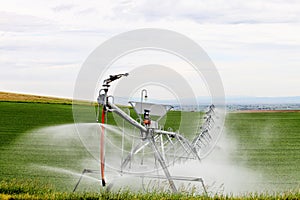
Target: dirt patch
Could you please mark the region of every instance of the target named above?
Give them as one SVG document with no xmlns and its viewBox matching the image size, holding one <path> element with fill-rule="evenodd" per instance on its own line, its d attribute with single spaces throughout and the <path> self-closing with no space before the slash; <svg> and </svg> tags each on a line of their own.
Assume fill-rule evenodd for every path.
<svg viewBox="0 0 300 200">
<path fill-rule="evenodd" d="M 4 101 L 23 102 L 27 102 L 46 103 L 51 103 L 68 104 L 72 104 L 72 100 L 71 99 L 57 98 L 53 97 L 49 97 L 34 95 L 21 94 L 4 92 L 0 92 L 0 101 Z"/>
</svg>

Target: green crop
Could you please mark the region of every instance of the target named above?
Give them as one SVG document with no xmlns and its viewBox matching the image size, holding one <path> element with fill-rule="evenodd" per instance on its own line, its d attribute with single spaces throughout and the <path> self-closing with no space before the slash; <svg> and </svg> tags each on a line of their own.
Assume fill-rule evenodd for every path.
<svg viewBox="0 0 300 200">
<path fill-rule="evenodd" d="M 65 141 L 63 139 L 51 140 L 51 135 L 40 137 L 39 128 L 56 125 L 73 124 L 72 105 L 57 104 L 5 102 L 0 102 L 0 199 L 206 199 L 206 196 L 197 196 L 190 194 L 146 193 L 145 194 L 126 191 L 111 193 L 103 191 L 99 193 L 71 192 L 78 178 L 70 174 L 57 173 L 40 168 L 40 166 L 54 166 L 60 169 L 67 168 L 74 172 L 81 173 L 83 165 L 77 161 L 90 156 L 78 138 L 74 136 Z M 226 135 L 236 142 L 237 146 L 230 156 L 233 162 L 240 163 L 250 169 L 259 171 L 269 177 L 272 184 L 277 184 L 280 191 L 286 191 L 299 187 L 300 183 L 300 113 L 282 113 L 228 113 L 226 119 Z M 300 199 L 299 190 L 292 190 L 291 192 L 272 194 L 246 194 L 240 197 L 221 195 L 209 197 L 215 199 Z M 168 114 L 165 128 L 170 127 L 174 130 L 178 129 L 181 113 L 174 111 Z M 107 116 L 109 123 L 116 124 L 111 113 Z M 131 108 L 132 118 L 137 117 Z M 69 137 L 67 132 L 64 137 Z M 181 124 L 187 127 L 188 124 Z M 86 109 L 83 104 L 82 109 Z"/>
</svg>

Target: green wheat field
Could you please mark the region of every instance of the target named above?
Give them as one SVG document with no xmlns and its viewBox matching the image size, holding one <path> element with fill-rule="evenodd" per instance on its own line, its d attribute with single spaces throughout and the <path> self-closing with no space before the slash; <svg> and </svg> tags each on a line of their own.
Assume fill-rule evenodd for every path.
<svg viewBox="0 0 300 200">
<path fill-rule="evenodd" d="M 259 184 L 268 185 L 271 189 L 262 193 L 251 192 L 239 195 L 222 194 L 196 195 L 187 191 L 176 194 L 171 194 L 163 192 L 138 193 L 127 190 L 112 192 L 103 191 L 97 192 L 91 192 L 86 188 L 74 193 L 71 191 L 79 178 L 71 173 L 59 172 L 59 169 L 68 169 L 72 172 L 82 172 L 82 163 L 78 163 L 78 160 L 83 160 L 90 155 L 86 150 L 77 136 L 71 136 L 72 131 L 59 134 L 52 134 L 55 130 L 40 132 L 46 127 L 57 127 L 58 132 L 65 129 L 59 128 L 73 123 L 72 106 L 70 101 L 66 102 L 61 101 L 55 102 L 51 101 L 34 101 L 26 100 L 18 101 L 0 100 L 0 199 L 300 199 L 300 112 L 277 112 L 243 113 L 239 112 L 227 113 L 225 125 L 225 129 L 227 138 L 234 138 L 235 144 L 234 151 L 230 152 L 229 156 L 232 162 L 251 170 L 260 172 L 267 179 Z M 169 114 L 172 119 L 176 119 L 179 114 L 174 111 Z"/>
</svg>

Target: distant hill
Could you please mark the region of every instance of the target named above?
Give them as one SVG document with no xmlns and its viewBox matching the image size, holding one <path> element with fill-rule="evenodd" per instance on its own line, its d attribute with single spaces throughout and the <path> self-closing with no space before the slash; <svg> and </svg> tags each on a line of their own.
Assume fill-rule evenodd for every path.
<svg viewBox="0 0 300 200">
<path fill-rule="evenodd" d="M 226 104 L 300 104 L 300 96 L 284 97 L 258 97 L 244 96 L 241 96 L 237 97 L 226 97 Z"/>
<path fill-rule="evenodd" d="M 284 97 L 264 97 L 244 96 L 226 96 L 225 99 L 227 105 L 232 104 L 244 105 L 261 104 L 300 104 L 300 96 Z M 206 96 L 204 97 L 197 97 L 197 99 L 198 103 L 206 105 L 211 103 L 211 98 Z M 149 99 L 148 101 L 153 102 L 151 101 L 155 102 L 167 104 L 174 104 L 178 103 L 173 99 L 165 100 L 153 100 Z M 188 104 L 193 104 L 196 100 L 188 98 L 183 98 L 182 101 Z M 137 101 L 139 101 L 138 98 Z"/>
<path fill-rule="evenodd" d="M 226 99 L 226 105 L 247 105 L 270 104 L 300 104 L 300 96 L 286 97 L 262 97 L 240 96 L 232 97 L 234 96 L 227 96 Z M 17 93 L 4 92 L 0 92 L 0 101 L 4 101 L 25 102 L 30 102 L 49 103 L 72 104 L 72 99 L 61 98 L 55 97 L 51 97 L 36 95 L 21 94 Z M 162 100 L 148 99 L 148 102 L 151 102 L 165 104 L 170 104 L 174 105 L 178 103 L 174 99 L 166 100 Z M 198 102 L 201 104 L 206 105 L 210 104 L 210 97 L 198 97 Z M 184 99 L 186 103 L 195 102 L 189 99 Z M 127 101 L 120 104 L 127 105 Z M 140 101 L 137 98 L 136 101 Z"/>
<path fill-rule="evenodd" d="M 70 99 L 60 98 L 54 97 L 50 97 L 35 95 L 22 94 L 5 92 L 0 92 L 0 101 L 4 101 L 23 102 L 29 102 L 44 103 L 48 103 L 67 104 L 72 104 L 72 100 Z"/>
</svg>

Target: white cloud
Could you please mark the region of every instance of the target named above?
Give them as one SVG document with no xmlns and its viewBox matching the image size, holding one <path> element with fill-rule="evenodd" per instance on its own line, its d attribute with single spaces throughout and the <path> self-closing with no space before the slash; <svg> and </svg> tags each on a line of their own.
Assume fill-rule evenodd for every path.
<svg viewBox="0 0 300 200">
<path fill-rule="evenodd" d="M 145 1 L 126 1 L 114 7 L 115 15 L 121 17 L 133 18 L 132 16 L 144 18 L 146 20 L 158 20 L 162 18 L 166 18 L 178 20 L 183 19 L 181 18 L 192 20 L 201 23 L 215 23 L 226 24 L 231 23 L 235 24 L 240 23 L 258 23 L 299 22 L 298 12 L 300 7 L 299 3 L 296 1 L 270 1 L 252 0 L 254 1 L 222 0 L 209 1 L 201 0 L 191 0 L 187 1 L 173 0 L 162 1 L 158 0 L 149 1 L 143 0 Z"/>
<path fill-rule="evenodd" d="M 49 89 L 49 94 L 63 96 L 74 88 L 67 88 L 72 85 L 75 80 L 77 71 L 91 51 L 107 39 L 122 32 L 139 28 L 164 28 L 176 31 L 185 35 L 196 41 L 205 49 L 220 71 L 227 95 L 243 95 L 247 94 L 263 96 L 286 96 L 298 95 L 295 85 L 300 85 L 300 79 L 297 78 L 300 73 L 299 63 L 300 37 L 300 23 L 299 19 L 300 1 L 262 1 L 258 0 L 250 1 L 224 0 L 208 1 L 191 0 L 187 1 L 107 1 L 66 1 L 62 3 L 58 1 L 13 0 L 2 2 L 0 10 L 0 68 L 7 71 L 0 74 L 1 86 L 0 90 L 38 93 L 43 90 L 43 94 L 47 94 L 47 88 L 56 81 L 58 72 L 61 72 L 61 84 L 65 85 L 65 91 L 61 89 L 55 93 L 55 88 Z M 38 90 L 38 81 L 44 86 L 49 85 Z M 37 77 L 44 77 L 43 82 Z M 24 88 L 18 85 L 27 85 Z"/>
<path fill-rule="evenodd" d="M 75 5 L 71 4 L 61 4 L 63 5 L 59 5 L 52 8 L 53 11 L 56 12 L 60 12 L 69 11 L 73 9 L 75 7 L 77 7 Z"/>
</svg>

